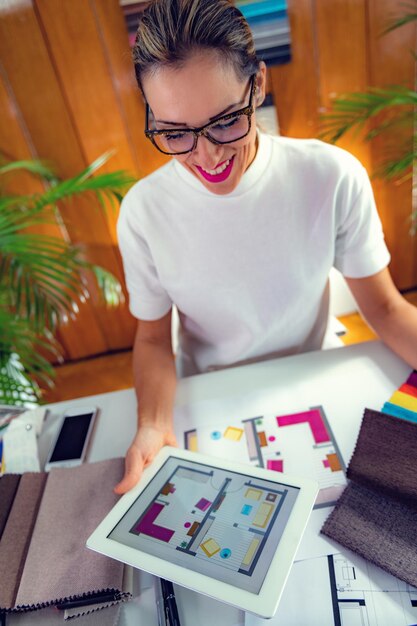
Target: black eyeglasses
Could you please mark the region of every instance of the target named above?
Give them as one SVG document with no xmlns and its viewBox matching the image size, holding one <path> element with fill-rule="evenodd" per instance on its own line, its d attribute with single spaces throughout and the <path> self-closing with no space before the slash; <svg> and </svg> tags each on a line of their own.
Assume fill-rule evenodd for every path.
<svg viewBox="0 0 417 626">
<path fill-rule="evenodd" d="M 160 152 L 169 155 L 177 155 L 191 152 L 196 148 L 197 144 L 198 138 L 203 135 L 212 143 L 218 145 L 231 143 L 239 140 L 245 137 L 249 132 L 251 128 L 251 120 L 254 109 L 252 104 L 253 96 L 255 89 L 255 74 L 250 77 L 250 95 L 249 104 L 245 107 L 229 114 L 223 115 L 216 118 L 207 124 L 199 128 L 184 128 L 157 130 L 150 130 L 149 126 L 150 108 L 146 102 L 146 110 L 145 135 L 154 145 Z"/>
</svg>

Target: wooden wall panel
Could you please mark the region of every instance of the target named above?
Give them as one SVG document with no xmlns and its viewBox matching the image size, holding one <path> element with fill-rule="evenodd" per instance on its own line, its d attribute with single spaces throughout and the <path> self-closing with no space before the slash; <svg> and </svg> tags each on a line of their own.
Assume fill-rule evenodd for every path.
<svg viewBox="0 0 417 626">
<path fill-rule="evenodd" d="M 270 68 L 269 71 L 274 101 L 277 109 L 280 131 L 284 136 L 301 137 L 316 137 L 318 130 L 319 95 L 317 86 L 318 72 L 314 34 L 314 23 L 313 0 L 288 0 L 288 6 L 292 43 L 292 59 L 290 63 Z"/>
<path fill-rule="evenodd" d="M 367 63 L 366 0 L 315 0 L 315 21 L 318 71 L 319 79 L 318 84 L 320 96 L 321 111 L 328 112 L 333 98 L 346 92 L 365 90 L 368 86 Z M 348 150 L 357 156 L 369 171 L 370 165 L 370 150 L 368 145 L 358 141 L 351 136 L 347 136 L 338 141 L 339 146 Z"/>
<path fill-rule="evenodd" d="M 145 108 L 143 99 L 136 82 L 131 52 L 128 43 L 126 27 L 122 11 L 115 0 L 90 0 L 95 13 L 100 33 L 107 56 L 115 92 L 119 100 L 119 104 L 124 123 L 129 146 L 135 161 L 138 177 L 146 176 L 170 159 L 157 151 L 149 141 L 145 139 L 143 133 L 145 122 Z"/>
<path fill-rule="evenodd" d="M 370 84 L 385 87 L 396 85 L 406 85 L 411 89 L 415 88 L 415 61 L 413 55 L 416 44 L 416 23 L 414 22 L 388 33 L 383 34 L 387 27 L 392 21 L 394 16 L 398 17 L 406 11 L 404 3 L 400 0 L 368 0 L 368 15 Z M 412 203 L 412 180 L 409 179 L 400 184 L 394 182 L 388 183 L 376 178 L 373 182 L 377 202 L 384 225 L 387 243 L 392 255 L 391 270 L 398 287 L 407 288 L 417 284 L 417 239 L 410 235 Z M 396 128 L 374 140 L 371 145 L 371 153 L 375 170 L 390 152 L 395 152 L 403 142 L 411 150 L 413 146 L 412 128 Z"/>
</svg>

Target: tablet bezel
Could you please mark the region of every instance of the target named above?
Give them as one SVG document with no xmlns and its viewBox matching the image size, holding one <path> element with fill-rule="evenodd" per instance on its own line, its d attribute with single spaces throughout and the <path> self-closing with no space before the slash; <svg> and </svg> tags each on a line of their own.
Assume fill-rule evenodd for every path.
<svg viewBox="0 0 417 626">
<path fill-rule="evenodd" d="M 313 507 L 318 490 L 318 483 L 310 479 L 283 474 L 245 464 L 231 463 L 218 458 L 182 449 L 166 446 L 157 455 L 151 465 L 146 468 L 138 484 L 120 499 L 87 540 L 87 547 L 97 552 L 148 572 L 241 609 L 266 618 L 272 617 L 276 610 L 298 547 Z M 250 478 L 257 478 L 298 488 L 299 492 L 288 521 L 259 592 L 253 593 L 174 563 L 120 543 L 108 536 L 165 463 L 169 457 L 200 463 L 224 470 L 243 474 Z"/>
</svg>

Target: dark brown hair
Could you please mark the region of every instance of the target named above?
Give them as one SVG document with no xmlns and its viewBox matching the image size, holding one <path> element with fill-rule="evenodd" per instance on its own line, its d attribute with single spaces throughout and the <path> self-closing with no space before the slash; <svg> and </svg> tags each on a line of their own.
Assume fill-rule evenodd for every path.
<svg viewBox="0 0 417 626">
<path fill-rule="evenodd" d="M 142 77 L 148 73 L 153 73 L 163 66 L 181 67 L 193 53 L 205 51 L 215 52 L 223 60 L 232 64 L 238 75 L 243 79 L 255 74 L 259 68 L 259 60 L 256 53 L 251 31 L 241 12 L 228 0 L 153 0 L 145 10 L 138 26 L 133 54 L 136 77 L 140 88 Z"/>
</svg>

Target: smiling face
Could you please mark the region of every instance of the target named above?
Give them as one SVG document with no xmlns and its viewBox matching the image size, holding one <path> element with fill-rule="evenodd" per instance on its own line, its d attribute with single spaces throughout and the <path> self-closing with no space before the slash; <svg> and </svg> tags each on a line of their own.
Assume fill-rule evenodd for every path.
<svg viewBox="0 0 417 626">
<path fill-rule="evenodd" d="M 143 87 L 146 98 L 155 119 L 156 129 L 161 130 L 172 128 L 199 128 L 221 115 L 234 112 L 248 105 L 250 96 L 250 80 L 241 78 L 231 64 L 220 61 L 216 53 L 193 54 L 183 67 L 159 68 L 155 74 L 143 76 Z M 244 173 L 254 159 L 256 152 L 256 132 L 255 115 L 253 113 L 250 132 L 243 138 L 232 143 L 220 145 L 213 144 L 205 136 L 199 136 L 197 146 L 192 152 L 173 157 L 205 186 L 210 192 L 221 195 L 229 193 L 235 189 Z M 263 100 L 265 87 L 265 67 L 262 63 L 256 79 L 257 91 L 252 102 L 254 106 Z"/>
</svg>

